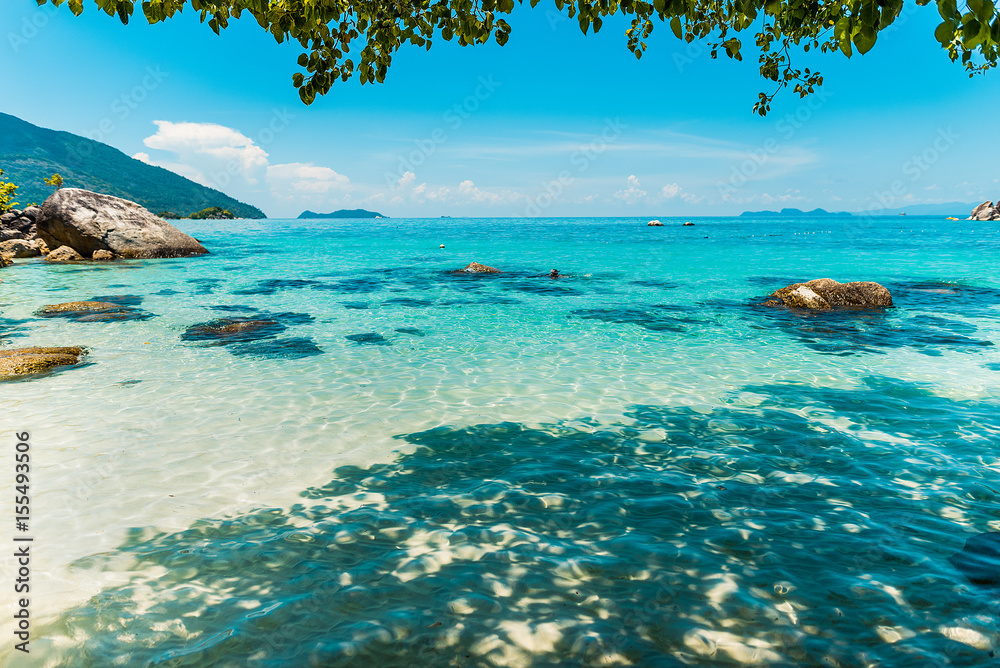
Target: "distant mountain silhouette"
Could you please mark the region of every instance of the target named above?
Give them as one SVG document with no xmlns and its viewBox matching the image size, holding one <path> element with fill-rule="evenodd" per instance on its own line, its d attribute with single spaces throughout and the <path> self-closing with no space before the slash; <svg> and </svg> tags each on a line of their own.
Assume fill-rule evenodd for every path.
<svg viewBox="0 0 1000 668">
<path fill-rule="evenodd" d="M 165 169 L 141 162 L 108 145 L 70 133 L 41 128 L 11 115 L 0 113 L 0 166 L 4 171 L 4 178 L 19 186 L 15 199 L 23 207 L 35 202 L 41 204 L 53 191 L 42 180 L 58 172 L 63 178 L 65 187 L 81 188 L 134 201 L 154 212 L 169 211 L 184 216 L 212 207 L 223 208 L 242 218 L 266 218 L 259 208 L 238 201 L 219 191 L 206 187 Z"/>
<path fill-rule="evenodd" d="M 805 211 L 795 208 L 785 208 L 778 211 L 746 211 L 740 214 L 740 217 L 849 217 L 853 214 L 846 212 L 830 212 L 820 208 L 809 211 Z"/>
<path fill-rule="evenodd" d="M 336 219 L 359 218 L 388 218 L 382 214 L 362 209 L 355 209 L 351 210 L 338 210 L 331 213 L 318 213 L 307 210 L 298 216 L 298 219 Z"/>
</svg>

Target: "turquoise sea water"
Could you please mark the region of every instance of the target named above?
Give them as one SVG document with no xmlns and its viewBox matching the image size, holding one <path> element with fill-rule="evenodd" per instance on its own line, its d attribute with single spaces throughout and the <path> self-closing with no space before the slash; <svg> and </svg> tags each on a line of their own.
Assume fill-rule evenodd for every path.
<svg viewBox="0 0 1000 668">
<path fill-rule="evenodd" d="M 970 537 L 1000 530 L 1000 232 L 993 223 L 909 217 L 859 220 L 678 220 L 648 229 L 646 219 L 568 220 L 183 221 L 212 252 L 203 258 L 55 266 L 29 260 L 0 271 L 0 345 L 87 345 L 89 364 L 41 378 L 0 385 L 2 432 L 31 430 L 33 448 L 32 655 L 14 655 L 7 632 L 0 656 L 9 666 L 675 666 L 680 665 L 977 666 L 997 664 L 1000 590 L 972 583 L 952 559 Z M 798 313 L 759 307 L 765 295 L 792 282 L 822 277 L 878 281 L 891 289 L 897 306 L 884 312 Z M 105 322 L 35 317 L 40 305 L 97 297 L 128 305 L 133 319 Z M 267 320 L 257 332 L 218 341 L 196 327 L 223 318 Z M 472 260 L 499 267 L 503 275 L 468 276 L 449 274 Z M 0 612 L 8 620 L 14 603 L 5 595 Z"/>
</svg>

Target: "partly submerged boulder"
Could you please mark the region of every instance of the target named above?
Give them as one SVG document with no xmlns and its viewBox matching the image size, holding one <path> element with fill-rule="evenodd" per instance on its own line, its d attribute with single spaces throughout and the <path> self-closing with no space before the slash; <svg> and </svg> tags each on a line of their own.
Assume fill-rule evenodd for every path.
<svg viewBox="0 0 1000 668">
<path fill-rule="evenodd" d="M 662 222 L 658 220 L 652 220 L 647 223 L 647 226 L 663 226 Z"/>
<path fill-rule="evenodd" d="M 12 261 L 9 256 L 0 254 L 0 268 L 6 267 L 12 264 Z"/>
<path fill-rule="evenodd" d="M 86 354 L 86 349 L 81 347 L 29 347 L 16 349 L 0 349 L 0 380 L 7 380 L 23 376 L 39 374 L 60 366 L 65 366 L 78 364 Z"/>
<path fill-rule="evenodd" d="M 77 301 L 44 306 L 35 313 L 42 317 L 66 314 L 74 314 L 98 312 L 111 309 L 120 308 L 120 304 L 101 301 Z"/>
<path fill-rule="evenodd" d="M 503 273 L 501 270 L 476 262 L 472 262 L 464 268 L 458 271 L 462 273 Z"/>
<path fill-rule="evenodd" d="M 208 252 L 200 243 L 134 202 L 75 188 L 62 188 L 49 197 L 43 205 L 36 221 L 37 233 L 49 247 L 69 246 L 85 257 L 92 257 L 95 251 L 104 250 L 125 258 L 153 258 L 178 257 L 204 254 Z"/>
<path fill-rule="evenodd" d="M 99 249 L 93 253 L 91 259 L 97 261 L 111 261 L 115 259 L 114 254 L 109 251 L 103 249 Z"/>
<path fill-rule="evenodd" d="M 73 247 L 62 245 L 49 253 L 46 257 L 46 261 L 55 262 L 60 262 L 79 261 L 84 259 Z"/>
<path fill-rule="evenodd" d="M 113 302 L 101 300 L 70 302 L 44 306 L 35 312 L 36 316 L 47 318 L 65 318 L 81 322 L 105 322 L 114 321 L 145 320 L 154 316 L 150 313 L 134 307 L 127 302 L 127 297 L 124 303 Z"/>
<path fill-rule="evenodd" d="M 827 277 L 791 285 L 776 291 L 764 305 L 771 306 L 786 306 L 796 308 L 812 309 L 888 307 L 893 305 L 890 292 L 883 286 L 874 282 L 860 282 L 840 283 Z"/>
<path fill-rule="evenodd" d="M 37 257 L 41 255 L 41 251 L 38 242 L 34 241 L 16 239 L 0 242 L 0 255 L 7 255 L 14 258 L 26 258 Z"/>
</svg>

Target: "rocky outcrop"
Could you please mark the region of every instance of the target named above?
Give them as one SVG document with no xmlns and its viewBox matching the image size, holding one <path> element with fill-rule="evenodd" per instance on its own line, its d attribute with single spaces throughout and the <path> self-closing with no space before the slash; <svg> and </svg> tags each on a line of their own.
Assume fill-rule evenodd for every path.
<svg viewBox="0 0 1000 668">
<path fill-rule="evenodd" d="M 39 374 L 61 366 L 75 365 L 81 362 L 87 351 L 81 347 L 29 347 L 16 349 L 0 349 L 0 381 L 14 379 L 20 377 Z"/>
<path fill-rule="evenodd" d="M 983 221 L 1000 220 L 1000 200 L 995 208 L 992 201 L 986 201 L 979 205 L 973 209 L 968 220 L 976 220 Z"/>
<path fill-rule="evenodd" d="M 40 209 L 35 205 L 22 210 L 13 209 L 0 215 L 0 242 L 11 240 L 37 240 L 36 225 L 36 219 Z"/>
<path fill-rule="evenodd" d="M 91 258 L 96 251 L 103 250 L 124 258 L 155 258 L 178 257 L 204 254 L 208 252 L 200 243 L 134 202 L 80 189 L 62 188 L 47 199 L 37 217 L 37 233 L 49 247 L 68 246 L 86 258 Z"/>
<path fill-rule="evenodd" d="M 828 278 L 824 278 L 794 284 L 778 290 L 765 302 L 765 306 L 783 306 L 806 309 L 869 308 L 888 307 L 893 305 L 890 292 L 883 286 L 874 282 L 862 282 L 840 283 Z"/>
<path fill-rule="evenodd" d="M 115 259 L 114 255 L 109 251 L 101 249 L 94 252 L 91 259 L 97 261 L 111 261 Z"/>
<path fill-rule="evenodd" d="M 652 220 L 647 223 L 647 226 L 663 226 L 662 222 L 658 220 Z"/>
<path fill-rule="evenodd" d="M 41 251 L 38 242 L 34 241 L 18 239 L 11 240 L 0 242 L 0 255 L 6 255 L 13 258 L 26 258 L 37 257 L 41 255 Z"/>
<path fill-rule="evenodd" d="M 695 224 L 691 222 L 686 222 L 681 226 L 695 226 Z"/>
<path fill-rule="evenodd" d="M 472 262 L 464 268 L 457 271 L 460 273 L 503 273 L 501 270 L 476 262 Z"/>
<path fill-rule="evenodd" d="M 55 262 L 60 262 L 79 261 L 84 259 L 75 249 L 65 245 L 63 245 L 58 247 L 47 255 L 46 261 Z"/>
<path fill-rule="evenodd" d="M 12 261 L 9 256 L 0 254 L 0 268 L 6 267 L 12 264 Z"/>
</svg>

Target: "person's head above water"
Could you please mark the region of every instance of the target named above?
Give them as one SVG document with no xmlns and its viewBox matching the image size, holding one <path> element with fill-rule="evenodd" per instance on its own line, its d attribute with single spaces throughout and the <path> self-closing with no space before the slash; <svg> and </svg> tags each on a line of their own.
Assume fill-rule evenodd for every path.
<svg viewBox="0 0 1000 668">
<path fill-rule="evenodd" d="M 559 273 L 557 269 L 552 269 L 550 272 L 550 276 L 551 278 L 555 278 L 559 276 Z"/>
</svg>

